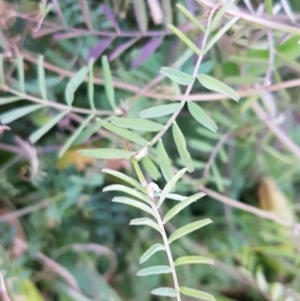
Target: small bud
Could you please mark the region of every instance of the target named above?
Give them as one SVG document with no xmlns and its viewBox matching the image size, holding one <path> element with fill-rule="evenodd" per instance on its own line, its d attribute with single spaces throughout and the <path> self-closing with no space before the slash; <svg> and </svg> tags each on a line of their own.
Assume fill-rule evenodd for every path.
<svg viewBox="0 0 300 301">
<path fill-rule="evenodd" d="M 152 182 L 150 183 L 149 183 L 146 189 L 147 191 L 148 196 L 152 199 L 154 198 L 156 194 L 161 192 L 161 190 L 158 185 Z"/>
</svg>

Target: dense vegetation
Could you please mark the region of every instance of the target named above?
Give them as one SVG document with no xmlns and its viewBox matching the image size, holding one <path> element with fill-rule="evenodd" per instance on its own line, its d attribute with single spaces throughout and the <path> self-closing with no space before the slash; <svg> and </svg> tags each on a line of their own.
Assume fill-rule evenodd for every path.
<svg viewBox="0 0 300 301">
<path fill-rule="evenodd" d="M 300 4 L 298 0 L 262 1 L 158 0 L 45 0 L 37 1 L 0 1 L 0 300 L 118 301 L 123 300 L 188 300 L 249 301 L 300 301 L 300 278 L 299 269 L 300 237 L 299 211 L 300 191 L 300 104 L 299 100 Z"/>
</svg>

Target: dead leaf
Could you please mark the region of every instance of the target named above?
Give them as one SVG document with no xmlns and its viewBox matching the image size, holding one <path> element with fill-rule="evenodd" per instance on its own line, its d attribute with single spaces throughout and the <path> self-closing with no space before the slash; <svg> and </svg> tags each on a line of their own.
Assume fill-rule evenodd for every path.
<svg viewBox="0 0 300 301">
<path fill-rule="evenodd" d="M 81 146 L 76 148 L 70 149 L 67 151 L 65 153 L 58 161 L 57 164 L 57 168 L 59 169 L 63 169 L 67 168 L 72 165 L 75 165 L 78 171 L 83 171 L 88 166 L 86 165 L 92 164 L 96 161 L 95 160 L 94 158 L 85 157 L 80 155 L 78 152 L 79 149 L 83 149 L 85 147 Z"/>
<path fill-rule="evenodd" d="M 287 220 L 292 221 L 294 220 L 294 215 L 292 210 L 286 197 L 278 188 L 275 181 L 271 177 L 267 177 L 260 183 L 259 183 L 257 192 L 258 194 L 259 205 L 261 209 L 271 212 Z"/>
</svg>

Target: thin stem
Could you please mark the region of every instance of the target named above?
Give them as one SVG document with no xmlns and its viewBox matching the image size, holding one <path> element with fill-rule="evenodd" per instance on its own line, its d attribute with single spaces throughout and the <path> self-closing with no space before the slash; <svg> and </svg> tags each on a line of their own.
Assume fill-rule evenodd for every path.
<svg viewBox="0 0 300 301">
<path fill-rule="evenodd" d="M 175 267 L 173 257 L 171 252 L 169 243 L 165 229 L 157 207 L 155 203 L 154 199 L 149 197 L 151 200 L 151 205 L 153 210 L 154 210 L 158 224 L 162 231 L 161 233 L 166 251 L 174 282 L 175 289 L 177 293 L 177 301 L 181 301 L 180 293 L 179 289 L 179 285 Z"/>
<path fill-rule="evenodd" d="M 297 145 L 271 120 L 269 120 L 267 115 L 260 105 L 259 105 L 258 101 L 256 101 L 252 104 L 252 108 L 255 113 L 259 119 L 261 119 L 266 125 L 280 141 L 284 146 L 288 149 L 299 159 L 300 159 L 300 147 Z"/>
<path fill-rule="evenodd" d="M 199 189 L 203 192 L 205 193 L 212 198 L 213 198 L 225 204 L 230 206 L 244 211 L 253 214 L 262 218 L 272 220 L 272 221 L 277 223 L 286 227 L 298 229 L 300 229 L 300 224 L 296 224 L 288 220 L 284 219 L 277 215 L 273 213 L 265 211 L 250 205 L 242 203 L 242 202 L 234 200 L 230 198 L 220 194 L 203 186 L 200 186 Z"/>
<path fill-rule="evenodd" d="M 273 21 L 266 18 L 254 16 L 237 9 L 238 10 L 233 10 L 227 9 L 226 12 L 226 16 L 234 17 L 238 16 L 245 21 L 252 23 L 257 26 L 271 28 L 269 29 L 274 29 L 289 33 L 296 35 L 300 35 L 300 30 L 296 27 L 289 26 L 284 24 L 281 24 L 278 22 Z M 200 5 L 205 6 L 209 8 L 213 8 L 215 4 L 213 1 L 209 0 L 196 0 Z"/>
<path fill-rule="evenodd" d="M 177 293 L 177 301 L 181 301 L 179 286 L 178 280 L 175 267 L 174 262 L 170 248 L 166 232 L 165 233 L 164 225 L 161 218 L 153 196 L 155 194 L 151 190 L 150 185 L 146 181 L 138 162 L 134 159 L 132 159 L 133 166 L 141 184 L 145 187 L 145 186 L 149 189 L 145 189 L 147 190 L 147 195 L 150 201 L 151 205 L 152 208 L 155 214 L 157 222 L 161 230 L 161 233 L 166 251 L 174 283 L 174 287 Z"/>
<path fill-rule="evenodd" d="M 58 26 L 55 24 L 48 22 L 46 24 L 51 28 L 43 28 L 37 32 L 32 34 L 34 38 L 39 38 L 52 33 L 56 33 L 54 37 L 56 41 L 57 40 L 73 38 L 81 37 L 82 36 L 91 35 L 103 37 L 120 38 L 139 38 L 152 37 L 174 35 L 173 31 L 166 30 L 150 30 L 144 33 L 137 31 L 122 31 L 124 32 L 107 31 L 93 30 L 91 31 L 87 29 L 71 28 L 67 28 L 62 26 Z M 180 30 L 183 32 L 188 32 L 196 29 L 195 25 L 190 23 L 186 23 L 180 26 Z M 60 33 L 58 32 L 63 31 Z"/>
<path fill-rule="evenodd" d="M 175 94 L 160 93 L 156 93 L 151 91 L 147 91 L 137 86 L 114 80 L 114 87 L 120 89 L 131 92 L 154 99 L 167 99 L 170 101 L 177 101 L 181 100 L 184 96 L 183 94 L 173 95 Z M 300 79 L 295 79 L 287 81 L 274 84 L 269 86 L 263 85 L 252 88 L 240 90 L 235 91 L 241 98 L 259 94 L 266 91 L 271 92 L 300 86 Z M 189 95 L 189 100 L 194 101 L 218 101 L 228 99 L 230 98 L 228 96 L 220 93 L 198 93 Z M 75 74 L 75 72 L 69 71 L 52 64 L 48 62 L 44 61 L 44 68 L 58 74 L 62 76 L 72 78 Z M 28 52 L 23 51 L 22 55 L 25 60 L 34 64 L 37 64 L 37 59 L 33 55 Z M 94 79 L 94 85 L 104 85 L 104 82 L 102 78 L 96 77 Z"/>
<path fill-rule="evenodd" d="M 216 5 L 212 10 L 209 16 L 206 30 L 202 43 L 201 50 L 201 55 L 199 55 L 192 75 L 193 79 L 192 83 L 188 85 L 183 97 L 180 103 L 181 106 L 179 110 L 175 111 L 162 130 L 155 136 L 153 138 L 149 143 L 149 147 L 153 146 L 164 134 L 170 127 L 176 119 L 179 114 L 187 101 L 189 97 L 189 95 L 192 89 L 198 73 L 199 68 L 201 64 L 203 57 L 204 51 L 206 44 L 210 31 L 211 30 L 209 30 L 213 15 L 217 7 Z"/>
<path fill-rule="evenodd" d="M 214 162 L 217 155 L 219 151 L 222 146 L 226 141 L 230 135 L 232 133 L 228 132 L 221 137 L 211 153 L 210 157 L 205 166 L 203 173 L 203 180 L 207 180 L 205 179 L 207 178 L 211 167 Z"/>
<path fill-rule="evenodd" d="M 42 104 L 46 106 L 55 108 L 59 110 L 72 112 L 77 113 L 92 115 L 96 115 L 100 116 L 105 115 L 111 115 L 115 113 L 112 111 L 96 110 L 84 109 L 76 107 L 72 107 L 52 101 L 45 100 L 19 91 L 9 87 L 5 85 L 0 88 L 0 90 L 2 90 L 10 93 L 20 97 L 20 98 L 28 100 L 35 103 Z"/>
<path fill-rule="evenodd" d="M 0 297 L 1 301 L 11 301 L 11 300 L 7 292 L 4 280 L 4 278 L 1 272 L 0 273 Z"/>
<path fill-rule="evenodd" d="M 269 47 L 269 65 L 265 78 L 265 83 L 266 85 L 270 85 L 272 82 L 272 75 L 274 68 L 275 52 L 273 35 L 272 32 L 269 31 L 267 34 Z"/>
</svg>

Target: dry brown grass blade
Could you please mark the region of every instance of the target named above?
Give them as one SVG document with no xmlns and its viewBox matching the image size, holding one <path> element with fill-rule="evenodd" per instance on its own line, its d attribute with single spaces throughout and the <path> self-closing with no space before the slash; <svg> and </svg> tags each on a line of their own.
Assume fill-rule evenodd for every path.
<svg viewBox="0 0 300 301">
<path fill-rule="evenodd" d="M 273 213 L 265 211 L 260 209 L 241 202 L 237 201 L 225 196 L 218 193 L 205 187 L 201 186 L 200 189 L 202 191 L 212 198 L 225 204 L 238 209 L 248 212 L 264 219 L 272 220 L 272 221 L 284 226 L 296 229 L 300 229 L 300 224 L 296 224 L 291 221 L 281 217 Z"/>
</svg>

